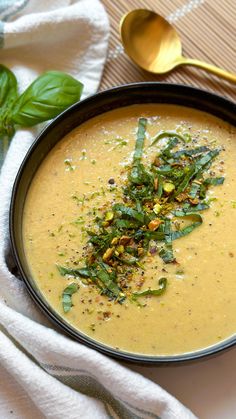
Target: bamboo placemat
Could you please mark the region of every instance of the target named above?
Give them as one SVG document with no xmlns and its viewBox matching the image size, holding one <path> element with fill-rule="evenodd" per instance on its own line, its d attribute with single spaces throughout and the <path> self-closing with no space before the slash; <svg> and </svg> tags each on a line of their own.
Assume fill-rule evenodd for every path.
<svg viewBox="0 0 236 419">
<path fill-rule="evenodd" d="M 157 12 L 174 24 L 182 40 L 183 48 L 183 54 L 188 57 L 195 58 L 214 64 L 236 73 L 236 0 L 230 0 L 127 0 L 102 0 L 110 18 L 111 32 L 108 56 L 100 89 L 102 90 L 120 84 L 141 81 L 156 81 L 186 84 L 212 91 L 236 101 L 236 85 L 228 82 L 202 70 L 191 67 L 180 67 L 168 74 L 160 76 L 156 76 L 141 70 L 133 64 L 122 50 L 119 35 L 119 21 L 123 14 L 130 10 L 137 8 L 148 8 Z"/>
</svg>

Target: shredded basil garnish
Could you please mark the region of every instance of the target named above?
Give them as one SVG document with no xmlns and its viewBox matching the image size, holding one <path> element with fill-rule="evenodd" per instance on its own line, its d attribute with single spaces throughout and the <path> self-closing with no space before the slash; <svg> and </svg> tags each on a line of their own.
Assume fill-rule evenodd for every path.
<svg viewBox="0 0 236 419">
<path fill-rule="evenodd" d="M 78 277 L 89 278 L 91 274 L 89 270 L 90 269 L 85 268 L 77 269 L 69 268 L 59 265 L 57 265 L 59 272 L 62 276 L 70 275 L 74 277 Z"/>
<path fill-rule="evenodd" d="M 147 118 L 139 118 L 138 127 L 133 160 L 122 189 L 123 195 L 115 204 L 108 203 L 101 216 L 96 216 L 94 223 L 94 229 L 87 230 L 88 238 L 87 248 L 91 249 L 86 256 L 84 266 L 79 268 L 61 266 L 57 266 L 61 275 L 79 278 L 88 286 L 93 286 L 102 294 L 121 303 L 127 298 L 133 299 L 150 295 L 160 295 L 165 291 L 167 284 L 167 278 L 160 278 L 159 283 L 159 289 L 148 289 L 144 291 L 135 289 L 132 280 L 133 275 L 145 268 L 142 261 L 146 256 L 151 257 L 161 258 L 164 263 L 177 263 L 173 245 L 174 241 L 190 234 L 203 223 L 202 212 L 209 209 L 211 200 L 204 200 L 210 187 L 224 184 L 224 177 L 215 177 L 215 173 L 209 170 L 213 162 L 220 153 L 220 149 L 202 145 L 191 148 L 187 145 L 191 140 L 190 136 L 186 134 L 182 135 L 173 131 L 161 131 L 154 138 L 151 144 L 152 147 L 160 140 L 166 138 L 165 144 L 157 150 L 153 147 L 154 160 L 151 164 L 144 163 L 143 154 L 147 123 Z M 72 284 L 72 288 L 63 292 L 64 310 L 68 310 L 72 307 L 71 296 L 76 288 L 76 284 Z M 180 222 L 184 220 L 184 228 Z M 180 147 L 184 142 L 184 148 Z"/>
<path fill-rule="evenodd" d="M 159 286 L 159 289 L 148 289 L 144 291 L 138 292 L 136 292 L 132 293 L 132 297 L 136 299 L 136 298 L 144 296 L 151 295 L 159 296 L 163 294 L 166 289 L 167 285 L 167 279 L 163 277 L 164 278 L 160 278 L 158 282 Z"/>
<path fill-rule="evenodd" d="M 212 186 L 220 185 L 224 183 L 224 177 L 218 177 L 216 178 L 209 178 L 205 179 L 203 183 L 205 184 L 203 185 L 214 185 Z"/>
<path fill-rule="evenodd" d="M 123 295 L 121 295 L 121 290 L 119 286 L 117 285 L 116 280 L 116 272 L 108 265 L 102 262 L 100 262 L 96 265 L 94 265 L 94 270 L 93 272 L 97 278 L 101 281 L 103 287 L 101 292 L 113 298 L 115 298 L 119 300 L 123 300 Z"/>
<path fill-rule="evenodd" d="M 71 284 L 67 286 L 64 290 L 62 294 L 62 303 L 64 312 L 66 313 L 70 311 L 73 305 L 72 300 L 72 295 L 77 292 L 77 291 L 79 287 L 77 283 L 71 283 Z"/>
<path fill-rule="evenodd" d="M 188 137 L 180 134 L 174 131 L 160 131 L 154 138 L 152 141 L 150 146 L 152 146 L 156 144 L 159 141 L 164 138 L 171 138 L 173 137 L 179 139 L 185 143 L 187 140 L 188 142 Z"/>
</svg>

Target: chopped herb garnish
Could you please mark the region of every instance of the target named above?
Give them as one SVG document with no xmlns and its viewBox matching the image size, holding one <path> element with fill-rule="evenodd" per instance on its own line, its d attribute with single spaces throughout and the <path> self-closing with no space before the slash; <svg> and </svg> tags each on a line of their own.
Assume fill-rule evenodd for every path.
<svg viewBox="0 0 236 419">
<path fill-rule="evenodd" d="M 203 184 L 206 185 L 214 185 L 214 186 L 223 184 L 224 180 L 224 177 L 220 177 L 216 178 L 208 178 L 204 180 Z"/>
<path fill-rule="evenodd" d="M 58 270 L 61 275 L 63 276 L 70 275 L 74 277 L 79 277 L 88 278 L 90 277 L 90 273 L 89 269 L 84 268 L 78 269 L 69 268 L 59 265 L 57 265 Z"/>
<path fill-rule="evenodd" d="M 77 292 L 77 291 L 79 287 L 77 283 L 71 283 L 71 284 L 67 286 L 64 290 L 62 294 L 62 301 L 63 309 L 65 313 L 69 312 L 73 305 L 72 300 L 72 295 Z"/>
<path fill-rule="evenodd" d="M 180 134 L 175 131 L 161 131 L 153 138 L 150 146 L 152 146 L 156 144 L 159 141 L 164 138 L 166 138 L 171 139 L 169 138 L 179 139 L 185 143 L 185 142 L 189 142 L 189 138 L 188 133 L 186 136 L 185 134 L 183 135 Z"/>
<path fill-rule="evenodd" d="M 176 211 L 175 214 L 176 217 L 185 217 L 195 219 L 195 221 L 182 229 L 175 231 L 171 233 L 171 239 L 172 241 L 184 236 L 190 233 L 197 227 L 201 225 L 203 220 L 200 214 L 193 212 Z"/>
<path fill-rule="evenodd" d="M 67 167 L 67 170 L 74 171 L 76 167 L 75 165 L 72 165 L 72 160 L 70 159 L 66 159 L 65 158 L 64 163 Z"/>
<path fill-rule="evenodd" d="M 125 139 L 121 137 L 117 137 L 110 140 L 106 141 L 104 141 L 104 144 L 114 144 L 114 146 L 109 150 L 111 151 L 119 147 L 119 148 L 127 145 L 128 143 L 129 142 Z"/>
<path fill-rule="evenodd" d="M 138 292 L 136 292 L 132 293 L 132 297 L 136 299 L 136 298 L 145 296 L 149 295 L 153 295 L 158 296 L 162 295 L 165 290 L 167 286 L 167 279 L 165 278 L 160 278 L 158 282 L 159 286 L 159 289 L 148 289 L 144 291 Z"/>
<path fill-rule="evenodd" d="M 142 291 L 142 285 L 134 285 L 133 277 L 144 274 L 145 257 L 153 258 L 160 257 L 164 263 L 177 263 L 173 245 L 174 241 L 191 233 L 203 223 L 202 211 L 207 210 L 214 198 L 206 199 L 208 189 L 213 186 L 222 185 L 225 177 L 215 177 L 215 172 L 210 172 L 210 167 L 219 154 L 220 149 L 203 145 L 190 148 L 188 143 L 192 140 L 189 134 L 180 134 L 174 131 L 161 131 L 154 138 L 151 143 L 154 153 L 153 163 L 144 163 L 143 154 L 147 123 L 147 118 L 140 118 L 138 122 L 138 128 L 133 160 L 128 172 L 127 177 L 115 203 L 105 203 L 104 208 L 94 219 L 94 228 L 87 229 L 88 241 L 85 250 L 85 265 L 81 268 L 73 268 L 61 266 L 57 266 L 61 275 L 79 278 L 88 286 L 92 286 L 98 289 L 99 293 L 105 295 L 109 298 L 121 303 L 127 298 L 134 300 L 139 297 L 146 296 L 158 296 L 165 292 L 167 284 L 167 278 L 160 278 L 158 289 L 149 289 Z M 72 308 L 71 297 L 76 284 L 72 284 L 72 289 L 64 291 L 66 303 L 66 310 Z M 96 196 L 98 192 L 93 192 L 92 196 L 79 199 L 76 195 L 72 196 L 79 204 Z M 163 146 L 158 145 L 158 151 L 153 146 L 164 137 L 166 141 Z M 80 217 L 73 222 L 80 225 L 85 221 Z M 115 179 L 109 178 L 109 184 L 115 183 Z M 116 138 L 121 146 L 123 139 Z M 100 193 L 105 195 L 103 188 Z"/>
<path fill-rule="evenodd" d="M 84 218 L 80 216 L 81 217 L 79 217 L 75 220 L 71 223 L 75 225 L 80 225 L 85 223 Z"/>
<path fill-rule="evenodd" d="M 87 153 L 85 149 L 81 151 L 81 155 L 80 160 L 86 160 L 87 158 L 86 153 Z"/>
<path fill-rule="evenodd" d="M 93 274 L 102 284 L 102 294 L 105 294 L 110 297 L 113 298 L 117 299 L 119 301 L 123 300 L 124 296 L 116 282 L 116 272 L 108 265 L 102 262 L 99 263 L 94 265 L 93 268 Z"/>
<path fill-rule="evenodd" d="M 182 269 L 177 269 L 176 271 L 176 275 L 183 275 L 184 274 L 184 270 Z"/>
</svg>

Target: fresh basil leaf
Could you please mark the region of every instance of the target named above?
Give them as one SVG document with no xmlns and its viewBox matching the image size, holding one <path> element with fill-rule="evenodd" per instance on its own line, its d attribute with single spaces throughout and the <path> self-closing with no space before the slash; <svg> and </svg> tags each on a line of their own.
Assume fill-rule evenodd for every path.
<svg viewBox="0 0 236 419">
<path fill-rule="evenodd" d="M 12 106 L 18 95 L 17 90 L 17 81 L 15 75 L 9 69 L 2 65 L 0 65 L 0 169 L 4 160 L 11 140 L 15 132 L 14 125 L 10 119 L 10 110 Z"/>
<path fill-rule="evenodd" d="M 63 309 L 65 313 L 69 312 L 71 309 L 73 305 L 72 300 L 72 295 L 78 291 L 79 287 L 77 283 L 71 283 L 71 284 L 67 286 L 64 290 L 62 294 L 62 299 Z"/>
<path fill-rule="evenodd" d="M 0 65 L 0 112 L 2 116 L 3 112 L 4 111 L 5 111 L 7 107 L 11 106 L 12 102 L 16 100 L 18 95 L 17 92 L 17 81 L 15 76 L 14 73 L 7 68 L 2 65 Z"/>
<path fill-rule="evenodd" d="M 36 79 L 16 101 L 11 112 L 11 119 L 16 123 L 23 126 L 32 126 L 53 118 L 70 106 L 79 100 L 83 89 L 83 85 L 71 76 L 59 71 L 50 71 L 43 74 Z"/>
<path fill-rule="evenodd" d="M 135 298 L 141 297 L 149 295 L 159 296 L 163 294 L 166 289 L 167 285 L 167 279 L 163 277 L 164 278 L 160 278 L 158 282 L 159 284 L 159 289 L 148 289 L 144 291 L 138 292 L 136 292 L 132 293 L 132 297 Z"/>
</svg>

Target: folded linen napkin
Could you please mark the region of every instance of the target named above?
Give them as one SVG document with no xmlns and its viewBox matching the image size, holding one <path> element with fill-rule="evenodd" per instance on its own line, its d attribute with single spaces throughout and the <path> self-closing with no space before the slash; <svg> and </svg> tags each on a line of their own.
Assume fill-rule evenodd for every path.
<svg viewBox="0 0 236 419">
<path fill-rule="evenodd" d="M 14 263 L 11 257 L 8 235 L 8 216 L 11 191 L 15 176 L 22 160 L 35 135 L 35 130 L 22 130 L 17 132 L 10 146 L 0 178 L 0 194 L 1 198 L 0 213 L 0 373 L 0 417 L 5 419 L 12 418 L 34 419 L 44 418 L 118 418 L 194 418 L 193 414 L 165 391 L 147 379 L 116 362 L 74 341 L 58 332 L 37 308 L 27 293 L 23 283 L 11 273 Z M 68 72 L 85 84 L 84 97 L 96 91 L 98 87 L 106 55 L 109 27 L 106 14 L 99 0 L 41 0 L 8 0 L 0 3 L 0 28 L 1 62 L 13 70 L 23 90 L 39 74 L 46 70 L 54 69 Z"/>
</svg>

